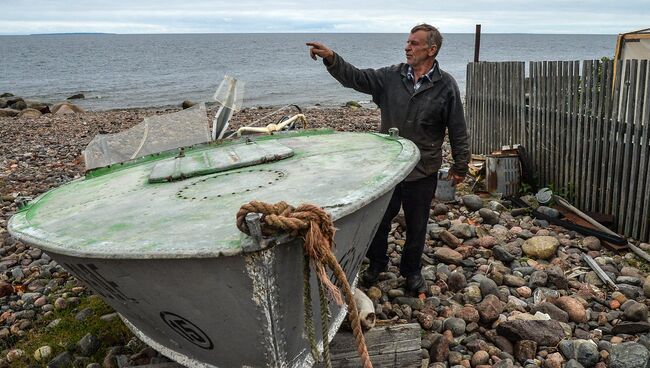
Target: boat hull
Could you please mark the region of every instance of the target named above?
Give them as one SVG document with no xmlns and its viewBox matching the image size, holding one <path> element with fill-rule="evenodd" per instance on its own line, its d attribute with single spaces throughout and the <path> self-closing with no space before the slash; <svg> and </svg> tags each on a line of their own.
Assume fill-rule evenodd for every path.
<svg viewBox="0 0 650 368">
<path fill-rule="evenodd" d="M 152 259 L 84 258 L 50 252 L 51 256 L 70 272 L 83 281 L 117 311 L 136 335 L 168 357 L 189 367 L 302 367 L 311 365 L 310 343 L 304 331 L 303 278 L 302 244 L 298 238 L 258 251 L 238 255 L 208 258 Z M 392 194 L 390 190 L 362 208 L 336 220 L 335 253 L 351 284 L 355 284 L 359 268 Z M 331 340 L 345 317 L 346 307 L 340 307 L 330 300 L 330 324 L 327 339 Z M 311 284 L 316 340 L 321 343 L 318 289 L 315 276 L 312 272 Z"/>
</svg>

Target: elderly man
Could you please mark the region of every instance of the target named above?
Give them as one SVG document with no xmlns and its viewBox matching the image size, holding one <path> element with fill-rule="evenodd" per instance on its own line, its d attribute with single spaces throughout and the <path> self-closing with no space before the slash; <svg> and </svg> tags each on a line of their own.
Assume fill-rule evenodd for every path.
<svg viewBox="0 0 650 368">
<path fill-rule="evenodd" d="M 405 45 L 406 62 L 378 69 L 358 69 L 326 46 L 317 42 L 308 42 L 312 59 L 322 58 L 330 74 L 344 86 L 372 95 L 373 101 L 381 108 L 381 119 L 380 132 L 385 133 L 392 127 L 398 128 L 400 135 L 412 141 L 418 146 L 421 156 L 419 163 L 403 182 L 397 185 L 390 202 L 367 254 L 370 264 L 361 280 L 367 287 L 376 282 L 380 273 L 386 270 L 389 260 L 387 253 L 387 239 L 392 220 L 403 207 L 406 226 L 406 240 L 401 257 L 400 272 L 406 279 L 406 288 L 411 291 L 422 292 L 426 290 L 426 285 L 421 273 L 421 256 L 423 251 L 431 202 L 434 196 L 437 182 L 437 174 L 442 162 L 442 145 L 446 130 L 449 134 L 454 163 L 448 175 L 457 184 L 465 178 L 469 158 L 468 137 L 459 89 L 453 77 L 440 69 L 436 57 L 442 44 L 442 36 L 436 28 L 427 24 L 420 24 L 412 29 Z"/>
</svg>

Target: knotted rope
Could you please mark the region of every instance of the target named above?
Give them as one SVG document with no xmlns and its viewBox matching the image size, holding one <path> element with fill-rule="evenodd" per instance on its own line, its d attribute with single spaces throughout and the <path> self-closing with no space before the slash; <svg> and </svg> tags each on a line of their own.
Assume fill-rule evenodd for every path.
<svg viewBox="0 0 650 368">
<path fill-rule="evenodd" d="M 283 232 L 303 239 L 303 250 L 306 257 L 304 271 L 304 298 L 306 319 L 305 323 L 312 346 L 312 353 L 316 351 L 312 320 L 313 316 L 311 309 L 311 293 L 308 274 L 309 270 L 308 262 L 315 269 L 319 284 L 321 300 L 321 315 L 327 317 L 327 305 L 325 295 L 322 290 L 323 285 L 338 305 L 344 305 L 340 290 L 331 282 L 326 272 L 326 267 L 330 269 L 342 286 L 342 290 L 348 305 L 349 318 L 361 360 L 364 368 L 373 368 L 370 360 L 361 327 L 359 315 L 348 280 L 332 251 L 334 245 L 333 240 L 335 229 L 330 215 L 321 208 L 313 205 L 303 204 L 295 208 L 284 202 L 279 202 L 273 205 L 258 201 L 252 201 L 241 207 L 237 214 L 237 226 L 240 231 L 250 235 L 245 219 L 248 213 L 261 213 L 262 234 L 271 235 Z M 323 347 L 325 357 L 329 364 L 329 353 L 327 345 L 328 336 L 327 325 L 321 316 L 323 324 Z"/>
</svg>

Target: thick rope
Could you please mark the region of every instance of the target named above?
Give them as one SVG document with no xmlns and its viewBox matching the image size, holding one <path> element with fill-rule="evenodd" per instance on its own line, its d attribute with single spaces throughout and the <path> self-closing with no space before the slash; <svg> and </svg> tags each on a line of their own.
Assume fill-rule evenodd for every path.
<svg viewBox="0 0 650 368">
<path fill-rule="evenodd" d="M 273 205 L 258 201 L 252 201 L 241 207 L 237 214 L 237 228 L 246 234 L 250 234 L 246 224 L 245 218 L 248 213 L 262 213 L 262 231 L 265 236 L 284 232 L 303 239 L 304 252 L 309 257 L 317 275 L 319 281 L 328 291 L 337 304 L 344 305 L 340 290 L 331 282 L 326 272 L 326 267 L 328 267 L 342 286 L 343 293 L 347 302 L 349 317 L 360 357 L 364 368 L 373 368 L 370 360 L 361 327 L 359 315 L 348 280 L 332 251 L 335 230 L 331 217 L 323 209 L 313 205 L 303 204 L 296 208 L 289 205 L 285 202 L 279 202 Z M 328 338 L 327 331 L 323 331 L 323 341 L 324 347 Z"/>
</svg>

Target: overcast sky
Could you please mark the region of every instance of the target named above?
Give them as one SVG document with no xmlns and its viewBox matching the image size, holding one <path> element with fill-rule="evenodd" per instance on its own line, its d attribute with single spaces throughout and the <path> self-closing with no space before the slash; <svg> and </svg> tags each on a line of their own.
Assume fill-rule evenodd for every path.
<svg viewBox="0 0 650 368">
<path fill-rule="evenodd" d="M 97 1 L 15 0 L 1 5 L 0 18 L 0 34 L 64 33 L 71 32 L 142 33 L 199 33 L 308 32 L 370 32 L 405 33 L 415 24 L 425 22 L 438 26 L 443 32 L 473 33 L 475 24 L 481 23 L 484 33 L 566 33 L 615 34 L 650 27 L 650 0 L 624 0 L 620 1 L 602 0 L 482 0 L 456 1 L 336 0 L 332 1 L 288 0 L 255 1 L 251 0 L 206 1 L 192 0 L 129 0 Z"/>
</svg>

